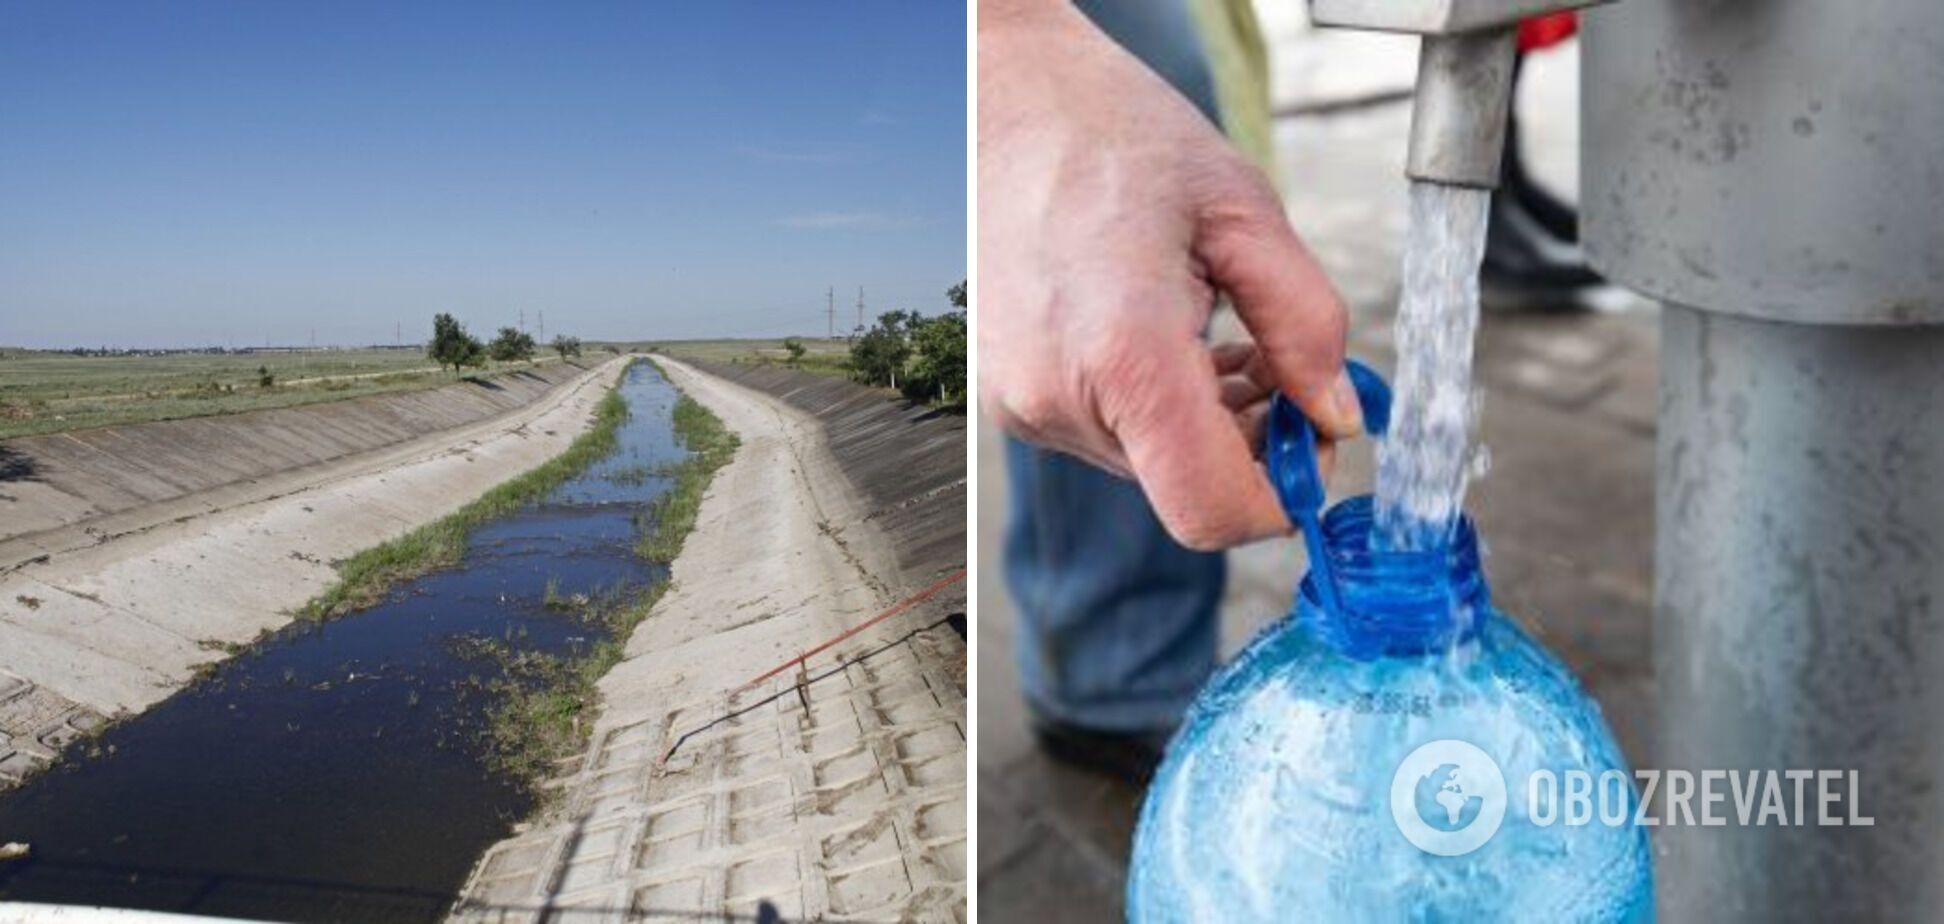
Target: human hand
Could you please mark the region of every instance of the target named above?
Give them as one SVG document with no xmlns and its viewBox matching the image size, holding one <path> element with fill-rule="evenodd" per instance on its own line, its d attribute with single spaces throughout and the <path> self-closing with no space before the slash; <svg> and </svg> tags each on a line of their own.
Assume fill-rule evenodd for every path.
<svg viewBox="0 0 1944 924">
<path fill-rule="evenodd" d="M 1278 388 L 1290 395 L 1326 439 L 1349 438 L 1362 429 L 1357 399 L 1343 366 L 1347 316 L 1340 299 L 1288 224 L 1273 188 L 1190 104 L 1062 0 L 987 0 L 980 10 L 978 111 L 980 376 L 982 402 L 1002 428 L 1139 481 L 1161 521 L 1176 539 L 1191 547 L 1217 550 L 1291 528 L 1255 455 L 1269 395 Z M 1227 293 L 1256 343 L 1207 346 L 1201 338 L 1218 293 Z"/>
</svg>

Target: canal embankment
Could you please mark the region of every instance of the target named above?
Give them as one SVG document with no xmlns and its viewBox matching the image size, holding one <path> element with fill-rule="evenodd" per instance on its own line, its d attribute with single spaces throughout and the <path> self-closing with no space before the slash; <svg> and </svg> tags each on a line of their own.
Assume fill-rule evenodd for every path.
<svg viewBox="0 0 1944 924">
<path fill-rule="evenodd" d="M 339 584 L 338 562 L 446 517 L 506 481 L 563 453 L 589 424 L 627 360 L 618 358 L 576 367 L 565 364 L 425 391 L 276 410 L 84 431 L 7 441 L 0 515 L 0 789 L 17 782 L 108 720 L 140 713 L 265 632 L 289 623 L 305 604 Z"/>
<path fill-rule="evenodd" d="M 562 769 L 553 805 L 522 832 L 498 844 L 474 869 L 457 915 L 466 920 L 530 920 L 575 908 L 641 915 L 752 915 L 766 901 L 789 919 L 840 916 L 897 919 L 949 917 L 965 900 L 965 590 L 954 578 L 965 566 L 965 418 L 911 404 L 887 392 L 788 370 L 748 370 L 660 358 L 669 379 L 738 435 L 742 447 L 710 484 L 661 597 L 626 642 L 623 658 L 597 683 L 602 706 L 585 753 Z"/>
</svg>

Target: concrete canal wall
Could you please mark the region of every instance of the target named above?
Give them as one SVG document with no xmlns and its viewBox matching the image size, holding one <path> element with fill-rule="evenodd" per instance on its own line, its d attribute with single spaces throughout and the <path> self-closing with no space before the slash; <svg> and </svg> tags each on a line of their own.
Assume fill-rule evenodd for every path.
<svg viewBox="0 0 1944 924">
<path fill-rule="evenodd" d="M 0 572 L 47 554 L 95 544 L 102 538 L 259 498 L 280 484 L 304 484 L 316 479 L 322 466 L 379 449 L 409 444 L 518 410 L 586 374 L 586 368 L 555 364 L 418 391 L 376 395 L 288 408 L 81 430 L 0 441 Z"/>
</svg>

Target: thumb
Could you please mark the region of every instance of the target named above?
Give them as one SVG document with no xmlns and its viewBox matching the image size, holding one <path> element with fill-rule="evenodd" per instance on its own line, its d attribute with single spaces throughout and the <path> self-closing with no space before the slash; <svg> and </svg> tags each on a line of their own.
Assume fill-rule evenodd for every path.
<svg viewBox="0 0 1944 924">
<path fill-rule="evenodd" d="M 1197 232 L 1196 252 L 1216 288 L 1228 293 L 1244 325 L 1250 330 L 1278 387 L 1290 396 L 1327 439 L 1344 439 L 1362 432 L 1361 410 L 1344 366 L 1347 313 L 1340 297 L 1287 221 L 1278 198 L 1263 177 L 1251 167 L 1237 163 L 1237 181 L 1225 185 L 1203 209 Z"/>
</svg>

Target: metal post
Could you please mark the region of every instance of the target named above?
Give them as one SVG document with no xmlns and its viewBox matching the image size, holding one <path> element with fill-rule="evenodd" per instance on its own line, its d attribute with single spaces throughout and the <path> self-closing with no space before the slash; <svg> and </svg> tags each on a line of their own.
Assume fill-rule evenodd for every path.
<svg viewBox="0 0 1944 924">
<path fill-rule="evenodd" d="M 1804 808 L 1811 826 L 1662 827 L 1656 831 L 1661 914 L 1666 920 L 1926 920 L 1944 905 L 1944 629 L 1944 327 L 1899 328 L 1799 324 L 1748 319 L 1668 305 L 1662 320 L 1654 643 L 1660 768 L 1691 770 L 1854 770 L 1858 776 L 1854 807 L 1847 782 L 1836 785 L 1838 826 L 1821 826 L 1814 781 Z M 1867 828 L 1847 824 L 1852 813 L 1874 819 Z"/>
</svg>

